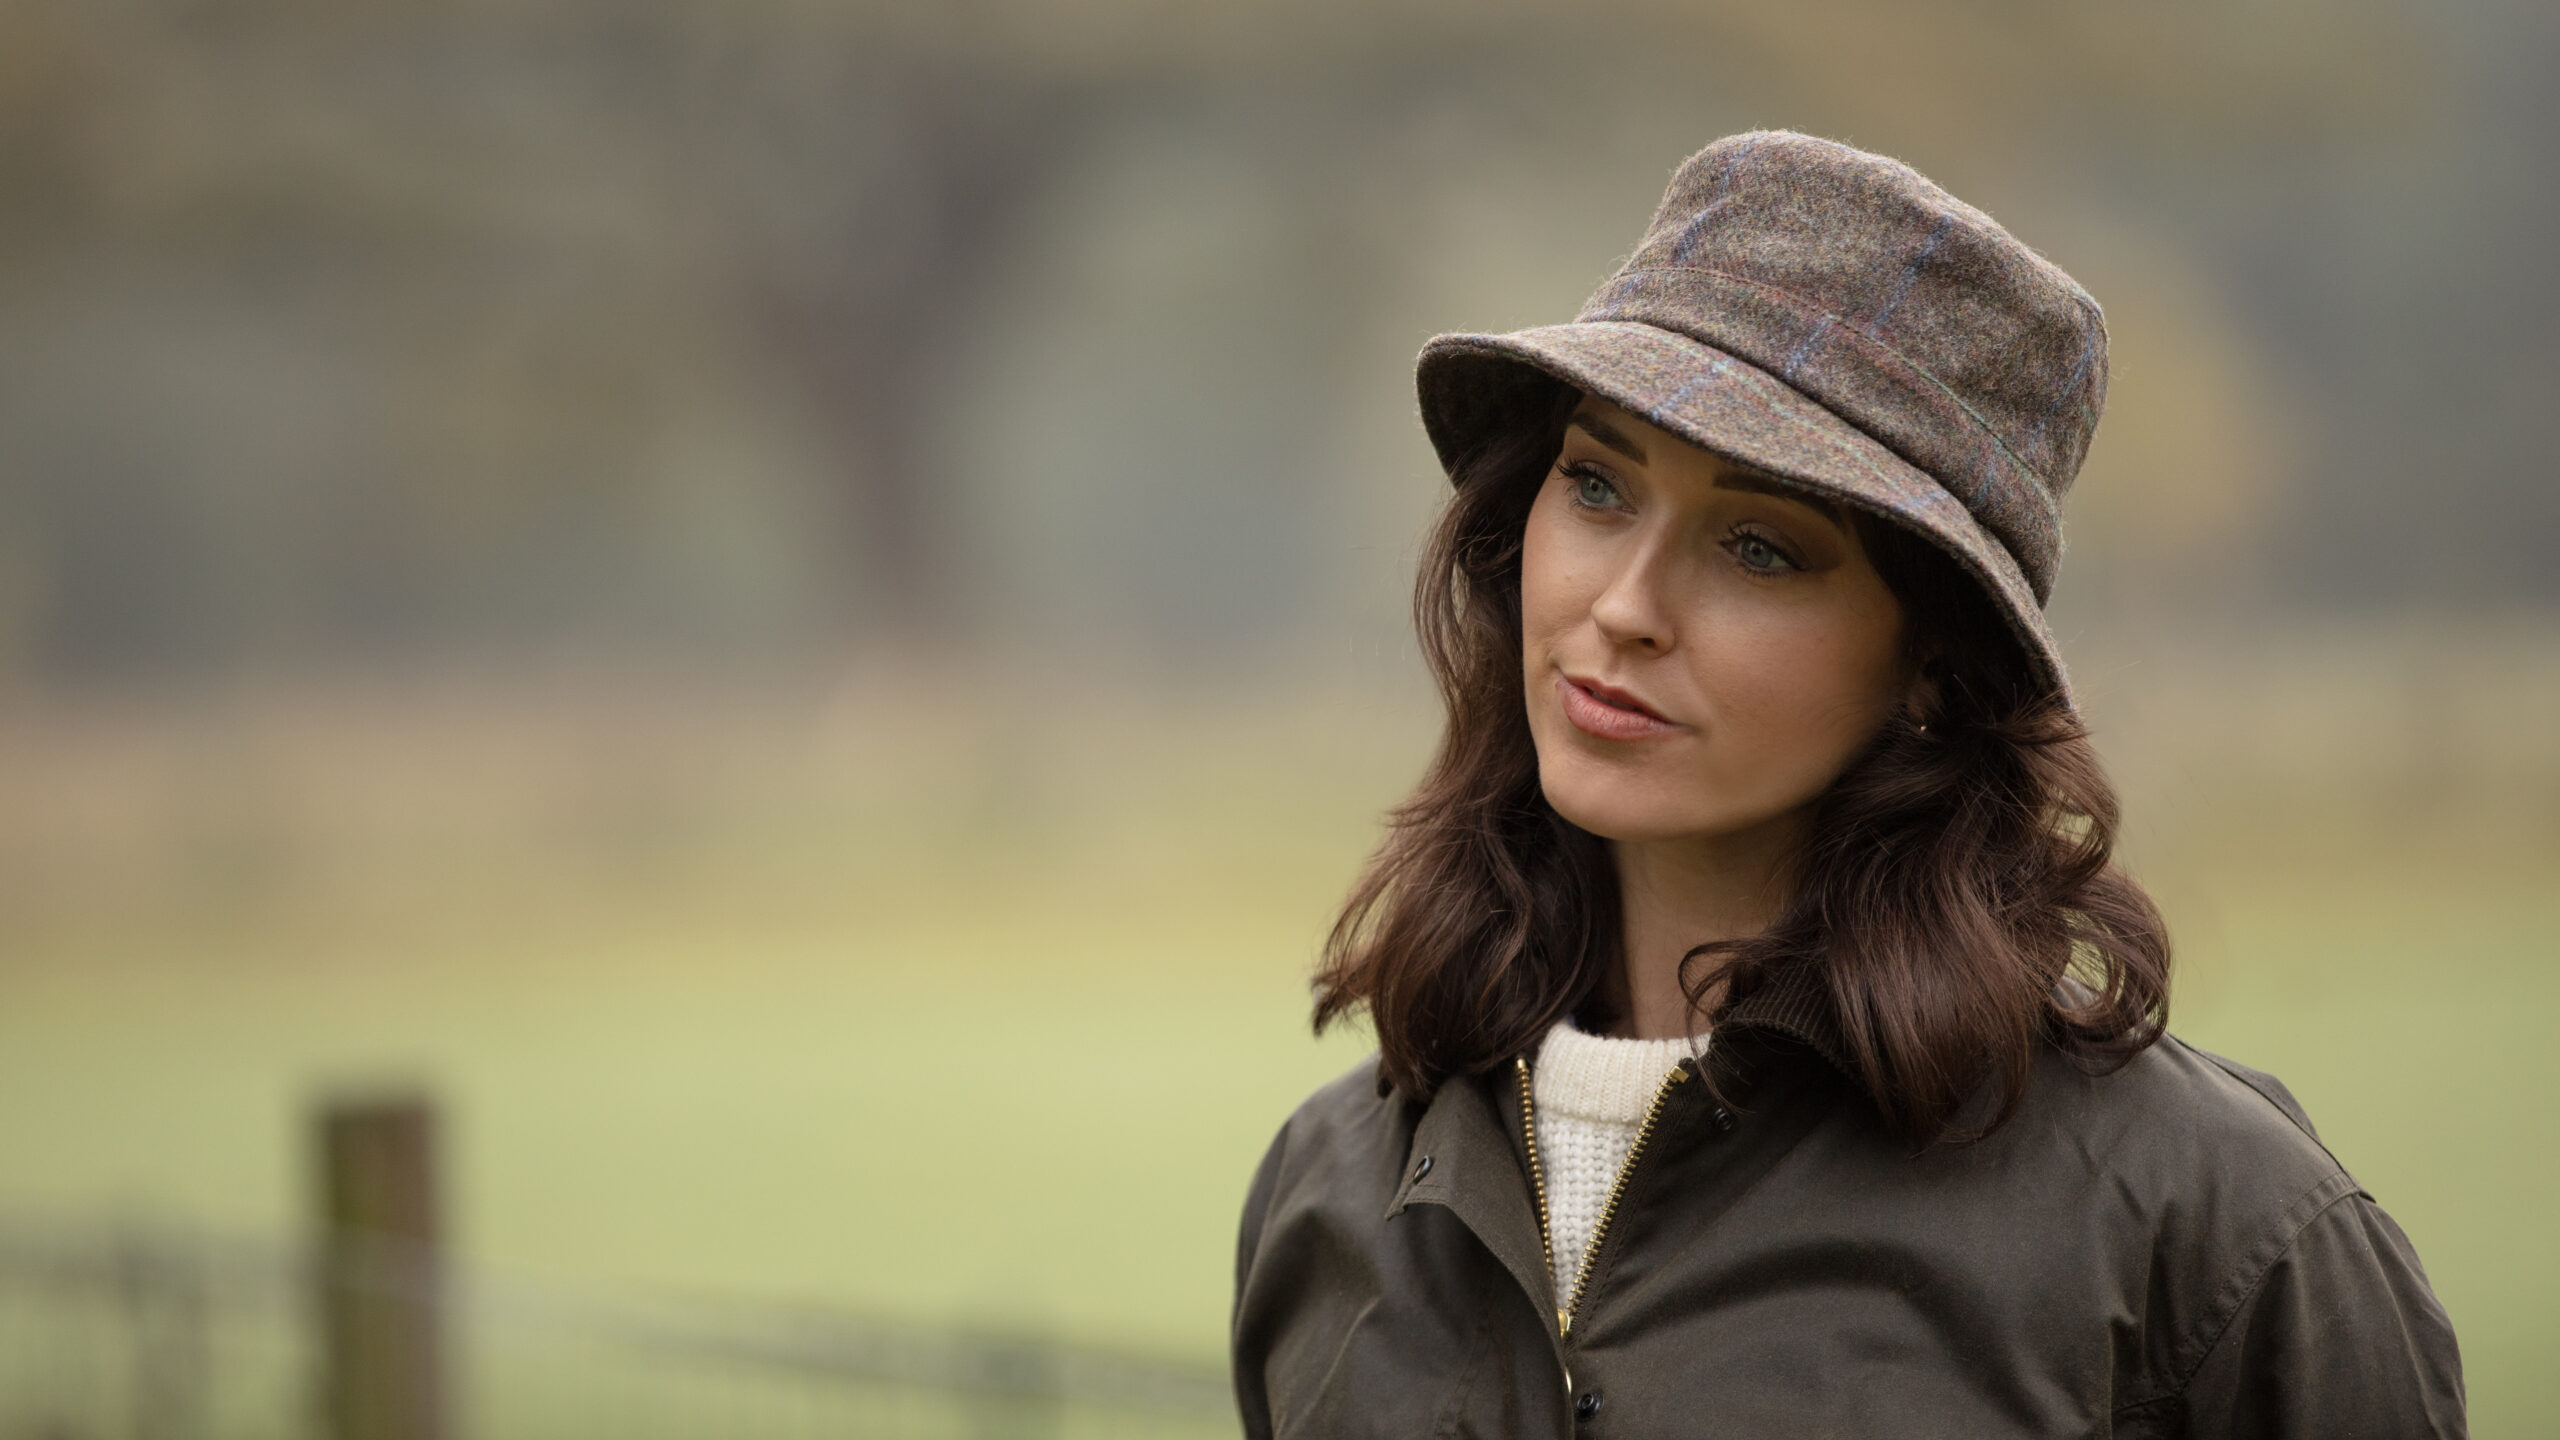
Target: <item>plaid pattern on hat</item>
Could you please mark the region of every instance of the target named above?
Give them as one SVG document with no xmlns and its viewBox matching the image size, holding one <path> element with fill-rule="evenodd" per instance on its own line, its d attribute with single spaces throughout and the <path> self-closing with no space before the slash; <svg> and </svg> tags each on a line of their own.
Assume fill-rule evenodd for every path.
<svg viewBox="0 0 2560 1440">
<path fill-rule="evenodd" d="M 2069 701 L 2067 676 L 2043 613 L 2062 554 L 2061 506 L 2104 408 L 2107 336 L 2099 307 L 2077 284 L 1994 222 L 1897 161 L 1794 132 L 1758 132 L 1722 139 L 1682 164 L 1636 251 L 1570 323 L 1499 335 L 1439 335 L 1422 350 L 1417 375 L 1424 423 L 1445 466 L 1454 466 L 1521 411 L 1515 408 L 1549 377 L 1610 401 L 1711 452 L 1898 522 L 1946 550 L 1991 594 L 2036 668 Z"/>
</svg>

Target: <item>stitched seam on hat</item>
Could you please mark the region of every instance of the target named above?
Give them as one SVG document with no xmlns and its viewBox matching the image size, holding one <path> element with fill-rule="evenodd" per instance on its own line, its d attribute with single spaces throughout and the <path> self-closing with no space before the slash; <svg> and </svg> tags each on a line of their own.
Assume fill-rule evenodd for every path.
<svg viewBox="0 0 2560 1440">
<path fill-rule="evenodd" d="M 1843 457 L 1851 460 L 1883 483 L 1892 484 L 1896 479 L 1842 440 L 1774 399 L 1750 373 L 1733 372 L 1733 378 L 1766 413 L 1797 427 Z M 1707 370 L 1646 411 L 1648 421 L 1661 426 L 1663 412 L 1691 398 L 1710 383 L 1732 371 L 1733 361 L 1720 355 Z"/>
<path fill-rule="evenodd" d="M 1955 215 L 1943 214 L 1916 252 L 1906 261 L 1891 293 L 1865 324 L 1880 332 L 1912 288 L 1921 269 L 1942 243 L 1954 224 Z M 1797 344 L 1778 371 L 1781 380 L 1792 381 L 1797 371 L 1839 324 L 1848 323 L 1826 312 L 1820 323 Z"/>
<path fill-rule="evenodd" d="M 1846 326 L 1850 335 L 1922 377 L 1962 411 L 2006 459 L 2042 483 L 2044 475 L 2017 455 L 1988 423 L 1963 398 L 1920 363 L 1852 323 Z M 1622 272 L 1622 276 L 1653 272 L 1685 272 L 1709 275 L 1761 292 L 1801 312 L 1837 326 L 1843 319 L 1793 291 L 1711 267 L 1682 265 L 1678 266 L 1646 266 Z"/>
<path fill-rule="evenodd" d="M 1783 363 L 1778 373 L 1782 380 L 1792 381 L 1796 372 L 1819 343 L 1832 332 L 1836 325 L 1836 317 L 1825 314 L 1820 322 L 1798 344 Z"/>
<path fill-rule="evenodd" d="M 2018 456 L 1978 412 L 1929 370 L 1888 343 L 1871 336 L 1853 323 L 1844 327 L 1850 336 L 1923 377 L 1971 420 L 2003 457 L 2035 479 L 2048 492 L 2051 484 L 2041 472 Z M 1684 272 L 1715 276 L 1769 296 L 1802 313 L 1837 323 L 1839 318 L 1792 291 L 1710 267 L 1681 265 L 1677 266 L 1643 266 L 1621 272 L 1620 278 L 1651 272 Z M 2039 496 L 2042 508 L 2058 529 L 2061 517 L 2059 507 L 2047 496 Z"/>
</svg>

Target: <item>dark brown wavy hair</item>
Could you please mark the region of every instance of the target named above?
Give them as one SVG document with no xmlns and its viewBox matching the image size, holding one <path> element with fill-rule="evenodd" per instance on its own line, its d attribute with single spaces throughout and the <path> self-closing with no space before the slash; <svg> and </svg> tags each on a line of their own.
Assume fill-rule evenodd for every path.
<svg viewBox="0 0 2560 1440">
<path fill-rule="evenodd" d="M 1709 1023 L 1787 971 L 1817 974 L 1833 1005 L 1847 1062 L 1887 1120 L 1918 1143 L 1978 1140 L 2014 1113 L 2039 1046 L 2052 1045 L 2090 1071 L 2120 1065 L 2160 1036 L 2171 959 L 2164 921 L 2148 896 L 2111 860 L 2119 805 L 2081 722 L 2033 670 L 1980 588 L 1938 547 L 1863 510 L 1845 516 L 1905 613 L 1905 642 L 1935 694 L 1927 717 L 1892 717 L 1815 802 L 1788 903 L 1766 933 L 1692 949 L 1681 971 L 1691 1004 Z M 1440 748 L 1342 907 L 1314 984 L 1316 1029 L 1365 1009 L 1382 1051 L 1381 1083 L 1418 1098 L 1530 1050 L 1560 1017 L 1603 1026 L 1621 946 L 1618 884 L 1608 843 L 1561 818 L 1544 799 L 1523 694 L 1520 570 L 1523 529 L 1578 394 L 1560 385 L 1551 401 L 1453 467 L 1454 492 L 1428 544 L 1416 586 L 1416 629 L 1447 711 Z"/>
</svg>

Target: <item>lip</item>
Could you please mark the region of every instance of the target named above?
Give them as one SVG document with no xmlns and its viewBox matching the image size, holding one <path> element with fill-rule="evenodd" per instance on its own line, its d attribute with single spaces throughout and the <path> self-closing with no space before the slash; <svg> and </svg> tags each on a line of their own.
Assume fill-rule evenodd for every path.
<svg viewBox="0 0 2560 1440">
<path fill-rule="evenodd" d="M 1559 673 L 1555 684 L 1566 718 L 1578 729 L 1597 738 L 1618 741 L 1631 741 L 1679 733 L 1686 728 L 1657 714 L 1628 692 L 1594 681 Z"/>
</svg>

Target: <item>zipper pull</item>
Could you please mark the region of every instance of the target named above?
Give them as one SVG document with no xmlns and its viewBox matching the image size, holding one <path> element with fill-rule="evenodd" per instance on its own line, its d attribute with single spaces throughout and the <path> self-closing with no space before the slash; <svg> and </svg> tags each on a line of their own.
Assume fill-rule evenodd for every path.
<svg viewBox="0 0 2560 1440">
<path fill-rule="evenodd" d="M 1569 1336 L 1572 1317 L 1568 1310 L 1559 1307 L 1556 1313 L 1558 1322 L 1560 1339 Z"/>
</svg>

